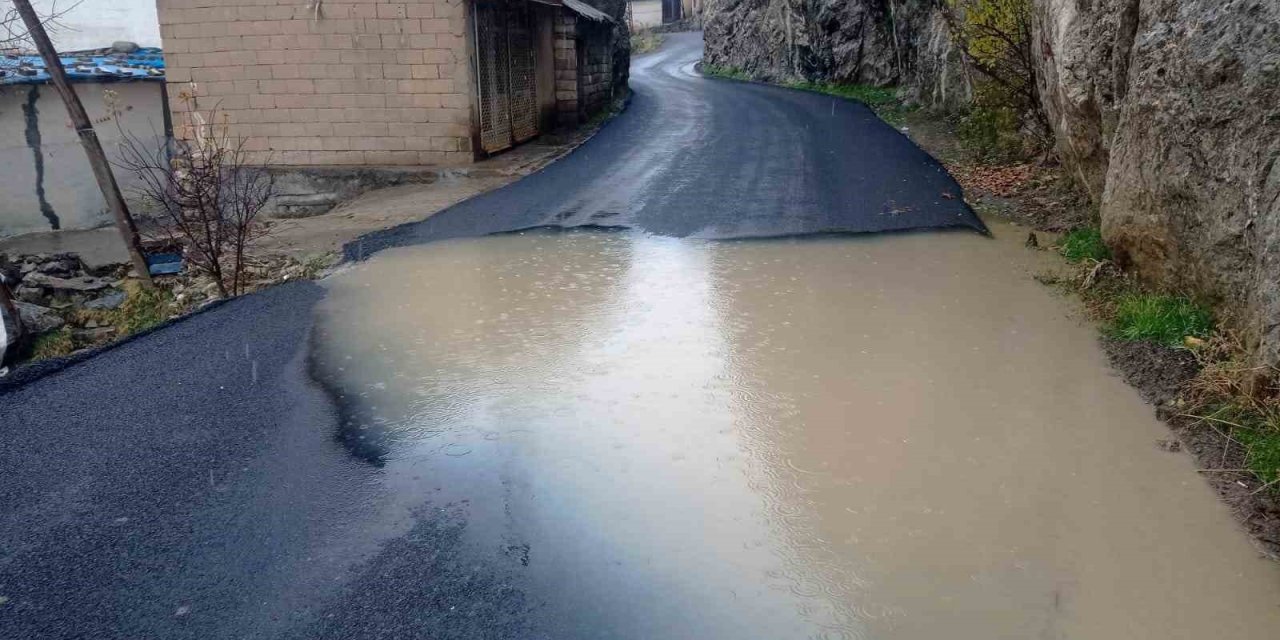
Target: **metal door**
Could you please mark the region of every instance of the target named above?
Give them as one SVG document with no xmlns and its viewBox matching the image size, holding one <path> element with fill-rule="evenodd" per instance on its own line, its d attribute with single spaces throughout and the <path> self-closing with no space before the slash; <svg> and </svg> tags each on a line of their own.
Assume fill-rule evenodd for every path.
<svg viewBox="0 0 1280 640">
<path fill-rule="evenodd" d="M 538 109 L 534 68 L 535 55 L 532 16 L 527 0 L 489 0 L 475 3 L 475 29 L 478 99 L 480 110 L 480 146 L 485 153 L 495 153 L 538 135 Z"/>
</svg>

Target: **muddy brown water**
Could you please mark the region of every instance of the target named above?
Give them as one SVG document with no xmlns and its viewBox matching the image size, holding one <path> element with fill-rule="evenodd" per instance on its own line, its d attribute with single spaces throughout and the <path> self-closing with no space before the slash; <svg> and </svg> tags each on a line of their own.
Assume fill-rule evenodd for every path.
<svg viewBox="0 0 1280 640">
<path fill-rule="evenodd" d="M 964 232 L 726 242 L 666 238 L 626 232 L 545 232 L 462 240 L 389 251 L 329 279 L 315 341 L 317 369 L 348 406 L 352 449 L 382 467 L 381 480 L 404 514 L 427 505 L 465 505 L 467 542 L 480 558 L 518 558 L 518 579 L 553 625 L 551 637 L 972 639 L 1275 638 L 1280 634 L 1280 567 L 1260 556 L 1184 455 L 1162 451 L 1155 442 L 1170 435 L 1138 396 L 1111 373 L 1090 329 L 1061 300 L 1030 277 L 1050 259 L 1020 246 L 1025 233 L 997 223 L 994 240 Z"/>
</svg>

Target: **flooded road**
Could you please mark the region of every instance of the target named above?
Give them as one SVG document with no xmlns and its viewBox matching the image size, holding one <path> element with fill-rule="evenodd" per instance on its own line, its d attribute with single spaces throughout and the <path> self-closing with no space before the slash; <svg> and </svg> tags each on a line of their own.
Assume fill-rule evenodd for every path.
<svg viewBox="0 0 1280 640">
<path fill-rule="evenodd" d="M 457 518 L 470 564 L 493 569 L 527 601 L 533 637 L 568 638 L 1166 639 L 1177 638 L 1273 639 L 1280 628 L 1280 567 L 1261 559 L 1184 455 L 1155 447 L 1168 433 L 1136 395 L 1110 372 L 1089 328 L 1070 317 L 1068 306 L 1030 278 L 1046 255 L 1021 249 L 1017 230 L 995 225 L 996 240 L 962 232 L 721 242 L 593 231 L 539 232 L 449 241 L 388 251 L 329 280 L 313 334 L 313 370 L 345 407 L 341 439 L 353 455 L 376 467 L 387 522 L 412 521 L 431 511 Z"/>
</svg>

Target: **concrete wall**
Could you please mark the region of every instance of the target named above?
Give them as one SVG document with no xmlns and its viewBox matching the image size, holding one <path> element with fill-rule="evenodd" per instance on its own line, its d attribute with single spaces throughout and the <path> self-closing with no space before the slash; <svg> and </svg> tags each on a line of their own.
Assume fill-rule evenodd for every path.
<svg viewBox="0 0 1280 640">
<path fill-rule="evenodd" d="M 78 138 L 68 121 L 65 109 L 55 89 L 48 85 L 0 85 L 0 192 L 0 237 L 59 229 L 87 229 L 111 224 L 112 219 L 106 209 Z M 104 101 L 104 89 L 116 92 L 120 105 L 128 108 L 120 117 L 125 129 L 157 145 L 161 144 L 164 128 L 163 104 L 160 82 L 133 82 L 129 83 L 80 83 L 75 86 L 109 156 L 116 157 L 120 134 L 114 122 L 104 120 L 109 113 Z M 125 172 L 116 170 L 117 178 L 138 213 L 144 213 L 142 205 L 129 196 L 128 190 L 135 180 Z"/>
<path fill-rule="evenodd" d="M 639 0 L 631 2 L 632 20 L 632 25 L 636 28 L 654 27 L 662 24 L 662 7 L 661 0 Z"/>
<path fill-rule="evenodd" d="M 439 0 L 384 2 L 380 0 L 325 1 L 317 15 L 312 2 L 269 0 L 157 0 L 176 134 L 183 135 L 181 124 L 190 105 L 179 96 L 195 82 L 200 112 L 217 106 L 236 134 L 245 137 L 255 160 L 283 166 L 464 164 L 473 161 L 472 124 L 474 85 L 469 54 L 470 2 Z"/>
<path fill-rule="evenodd" d="M 61 27 L 54 30 L 50 35 L 57 48 L 62 51 L 92 49 L 108 47 L 115 41 L 132 41 L 144 46 L 160 46 L 161 41 L 155 0 L 50 0 L 33 0 L 33 6 L 44 15 L 48 15 L 52 7 L 65 12 L 59 20 Z"/>
</svg>

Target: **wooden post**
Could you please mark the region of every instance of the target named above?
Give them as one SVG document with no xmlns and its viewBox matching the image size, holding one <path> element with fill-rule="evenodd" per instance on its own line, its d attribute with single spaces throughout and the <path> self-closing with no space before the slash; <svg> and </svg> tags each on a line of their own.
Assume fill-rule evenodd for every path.
<svg viewBox="0 0 1280 640">
<path fill-rule="evenodd" d="M 153 286 L 148 266 L 142 252 L 140 236 L 93 126 L 78 96 L 68 81 L 60 59 L 39 18 L 28 0 L 12 0 L 26 27 L 29 35 L 44 61 L 47 70 L 66 107 L 68 114 L 85 150 L 91 169 L 125 243 L 133 266 L 144 285 L 149 288 Z"/>
</svg>

